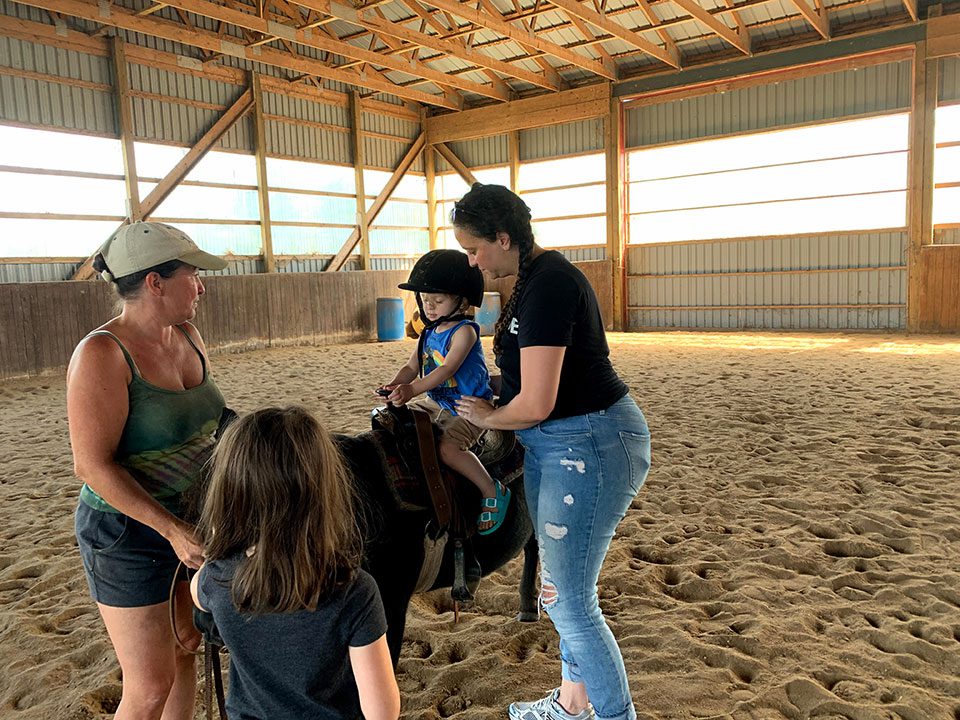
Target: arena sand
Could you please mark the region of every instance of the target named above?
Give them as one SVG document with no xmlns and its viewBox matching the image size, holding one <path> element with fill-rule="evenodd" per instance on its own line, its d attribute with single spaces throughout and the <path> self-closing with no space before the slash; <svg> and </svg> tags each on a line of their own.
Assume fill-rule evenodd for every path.
<svg viewBox="0 0 960 720">
<path fill-rule="evenodd" d="M 600 601 L 623 649 L 638 710 L 643 719 L 733 718 L 762 720 L 815 718 L 960 720 L 960 342 L 954 339 L 873 335 L 671 333 L 611 335 L 613 360 L 647 415 L 653 434 L 653 471 L 613 543 L 600 583 Z M 79 485 L 71 472 L 62 376 L 0 383 L 0 718 L 76 719 L 108 717 L 120 694 L 118 667 L 83 579 L 71 525 Z M 443 591 L 422 596 L 411 607 L 399 678 L 407 720 L 503 718 L 508 701 L 535 697 L 555 684 L 559 673 L 557 639 L 548 620 L 527 626 L 514 622 L 519 565 L 516 561 L 483 583 L 476 605 L 453 626 L 450 601 Z M 408 342 L 270 350 L 214 357 L 214 373 L 230 405 L 243 412 L 269 403 L 301 403 L 315 411 L 331 430 L 354 432 L 366 430 L 374 385 L 386 381 L 414 346 Z"/>
</svg>

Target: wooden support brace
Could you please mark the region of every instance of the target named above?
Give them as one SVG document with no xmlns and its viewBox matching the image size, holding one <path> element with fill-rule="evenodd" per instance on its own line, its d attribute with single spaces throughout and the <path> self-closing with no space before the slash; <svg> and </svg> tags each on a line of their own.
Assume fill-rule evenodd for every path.
<svg viewBox="0 0 960 720">
<path fill-rule="evenodd" d="M 235 123 L 241 117 L 253 106 L 253 92 L 249 87 L 239 97 L 163 179 L 143 201 L 140 206 L 140 219 L 148 218 L 204 156 Z M 92 267 L 93 255 L 79 267 L 72 279 L 83 280 L 91 278 L 94 273 Z M 122 222 L 120 227 L 129 223 L 128 219 Z"/>
<path fill-rule="evenodd" d="M 448 146 L 443 143 L 438 143 L 433 146 L 440 154 L 454 169 L 467 184 L 471 186 L 478 181 L 469 169 L 456 155 Z"/>
<path fill-rule="evenodd" d="M 419 136 L 412 144 L 388 180 L 385 186 L 365 215 L 366 225 L 371 225 L 390 197 L 402 178 L 425 147 L 425 133 L 421 132 Z M 341 270 L 360 239 L 359 229 L 355 229 L 325 269 L 325 273 Z"/>
<path fill-rule="evenodd" d="M 625 146 L 623 134 L 623 110 L 621 102 L 616 98 L 611 98 L 609 111 L 604 120 L 604 137 L 606 164 L 606 198 L 607 241 L 606 254 L 612 265 L 613 317 L 608 319 L 614 330 L 621 331 L 627 328 L 626 308 L 627 304 L 626 290 L 625 223 Z"/>
</svg>

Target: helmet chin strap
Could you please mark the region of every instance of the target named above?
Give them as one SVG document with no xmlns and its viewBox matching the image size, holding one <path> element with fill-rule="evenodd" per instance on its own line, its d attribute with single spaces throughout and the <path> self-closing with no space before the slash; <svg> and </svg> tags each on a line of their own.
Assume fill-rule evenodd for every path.
<svg viewBox="0 0 960 720">
<path fill-rule="evenodd" d="M 421 297 L 419 291 L 415 295 L 420 314 L 421 321 L 424 322 L 424 328 L 418 339 L 418 358 L 419 376 L 423 378 L 423 366 L 422 362 L 423 352 L 423 347 L 427 330 L 431 329 L 444 322 L 457 321 L 469 318 L 464 312 L 459 312 L 459 308 L 462 307 L 465 297 L 460 295 L 456 306 L 457 310 L 450 314 L 442 316 L 433 321 L 427 321 Z"/>
</svg>

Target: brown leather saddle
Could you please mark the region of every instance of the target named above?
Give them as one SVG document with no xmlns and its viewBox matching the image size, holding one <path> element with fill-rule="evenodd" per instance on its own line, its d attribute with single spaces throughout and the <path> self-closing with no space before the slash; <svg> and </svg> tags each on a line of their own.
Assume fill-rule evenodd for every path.
<svg viewBox="0 0 960 720">
<path fill-rule="evenodd" d="M 383 467 L 388 470 L 388 480 L 400 509 L 432 511 L 436 534 L 449 529 L 456 535 L 463 537 L 472 535 L 476 526 L 476 499 L 471 501 L 474 486 L 440 463 L 438 446 L 440 431 L 432 422 L 428 413 L 407 407 L 384 406 L 374 410 L 371 419 Z M 507 485 L 523 475 L 523 450 L 512 431 L 487 430 L 471 449 L 494 478 Z"/>
</svg>

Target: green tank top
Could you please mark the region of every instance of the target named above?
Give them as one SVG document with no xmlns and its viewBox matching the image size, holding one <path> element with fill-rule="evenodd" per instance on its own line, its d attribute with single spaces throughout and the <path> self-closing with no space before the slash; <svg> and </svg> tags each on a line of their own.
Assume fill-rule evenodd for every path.
<svg viewBox="0 0 960 720">
<path fill-rule="evenodd" d="M 89 335 L 102 335 L 112 338 L 120 348 L 131 370 L 132 378 L 128 387 L 129 405 L 128 416 L 115 455 L 116 462 L 123 467 L 156 499 L 175 514 L 179 513 L 180 495 L 195 483 L 214 446 L 216 432 L 225 401 L 209 373 L 205 358 L 183 327 L 177 327 L 200 357 L 203 369 L 203 381 L 195 387 L 180 391 L 159 388 L 143 379 L 131 355 L 118 338 L 108 331 L 95 331 Z M 118 512 L 85 483 L 80 494 L 81 500 L 94 509 L 107 512 Z"/>
</svg>

